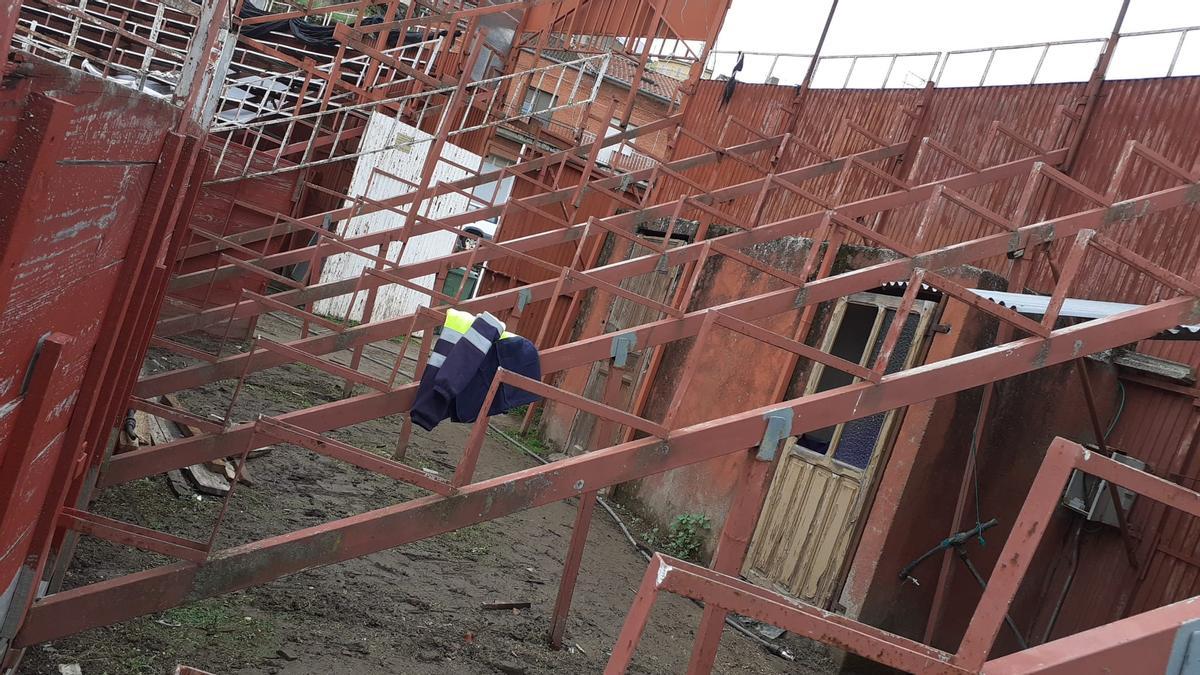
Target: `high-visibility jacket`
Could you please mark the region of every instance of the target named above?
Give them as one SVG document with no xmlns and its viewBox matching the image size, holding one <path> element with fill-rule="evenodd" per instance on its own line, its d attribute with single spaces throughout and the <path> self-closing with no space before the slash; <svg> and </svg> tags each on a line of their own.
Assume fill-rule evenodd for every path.
<svg viewBox="0 0 1200 675">
<path fill-rule="evenodd" d="M 429 431 L 443 420 L 449 418 L 456 422 L 472 422 L 476 419 L 497 370 L 501 367 L 527 377 L 540 380 L 541 376 L 539 355 L 532 343 L 523 337 L 505 331 L 505 324 L 486 311 L 478 316 L 449 308 L 446 319 L 423 373 L 410 415 L 413 422 Z M 496 415 L 517 406 L 534 402 L 540 397 L 504 383 L 499 389 L 486 415 Z"/>
</svg>

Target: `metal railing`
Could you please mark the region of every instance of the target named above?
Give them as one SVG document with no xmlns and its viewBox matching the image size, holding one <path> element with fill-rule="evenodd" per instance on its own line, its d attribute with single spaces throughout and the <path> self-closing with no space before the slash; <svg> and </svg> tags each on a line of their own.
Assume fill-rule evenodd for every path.
<svg viewBox="0 0 1200 675">
<path fill-rule="evenodd" d="M 193 16 L 154 2 L 155 12 L 145 11 L 137 0 L 29 0 L 21 6 L 14 43 L 17 48 L 161 98 L 169 98 L 175 90 L 195 28 Z M 227 95 L 217 110 L 247 108 L 245 90 L 268 87 L 281 94 L 279 84 L 292 78 L 303 80 L 303 71 L 297 71 L 292 64 L 269 53 L 239 44 L 233 51 L 223 93 L 235 92 L 232 100 Z M 394 70 L 388 63 L 378 63 L 371 83 L 363 80 L 372 63 L 365 54 L 344 59 L 336 65 L 345 80 L 363 88 L 391 79 Z M 428 72 L 442 41 L 440 37 L 383 50 L 411 67 Z M 258 39 L 254 42 L 286 56 L 314 62 L 319 71 L 333 72 L 336 57 L 295 45 Z M 270 92 L 257 91 L 258 99 Z M 319 88 L 324 82 L 313 82 L 312 87 Z M 253 118 L 240 114 L 236 116 L 244 120 Z"/>
<path fill-rule="evenodd" d="M 302 112 L 309 106 L 341 107 L 343 101 L 356 96 L 348 90 L 323 96 L 327 81 L 320 78 L 313 78 L 303 69 L 276 71 L 266 67 L 251 65 L 248 57 L 229 71 L 223 85 L 221 100 L 211 131 L 216 132 L 268 118 L 274 119 Z M 331 73 L 336 65 L 340 66 L 340 81 L 367 91 L 381 83 L 389 83 L 401 79 L 393 77 L 394 67 L 381 61 L 373 72 L 369 67 L 373 59 L 365 54 L 345 59 L 335 65 L 333 57 L 325 56 L 326 62 L 315 67 L 317 71 Z M 394 47 L 381 52 L 414 69 L 429 74 L 443 39 L 436 39 Z M 264 54 L 240 47 L 235 50 L 235 61 L 240 54 L 261 60 Z M 285 66 L 285 62 L 269 59 Z"/>
<path fill-rule="evenodd" d="M 178 74 L 183 68 L 187 46 L 195 29 L 190 16 L 159 3 L 154 13 L 138 10 L 135 3 L 120 4 L 104 0 L 78 0 L 69 4 L 65 2 L 27 2 L 21 6 L 13 42 L 16 48 L 113 81 L 161 98 L 170 97 L 178 83 Z"/>
<path fill-rule="evenodd" d="M 920 87 L 932 79 L 939 86 L 974 86 L 1082 81 L 1089 77 L 1107 38 L 1079 39 L 933 52 L 832 55 L 819 57 L 812 84 L 813 88 L 891 88 Z M 744 68 L 738 75 L 739 81 L 778 84 L 799 84 L 813 58 L 813 54 L 714 50 L 707 57 L 705 79 L 728 77 L 740 54 L 744 57 Z M 1171 55 L 1165 59 L 1165 69 L 1145 73 L 1148 64 L 1142 58 L 1137 62 L 1141 73 L 1117 74 L 1110 70 L 1109 79 L 1200 74 L 1200 26 L 1183 27 L 1122 33 L 1113 60 L 1118 67 L 1134 40 L 1162 36 L 1179 36 L 1163 50 Z M 1047 71 L 1057 55 L 1066 55 L 1073 51 L 1076 55 L 1069 73 L 1046 76 Z M 1184 72 L 1183 58 L 1192 51 L 1196 52 L 1194 72 Z M 997 68 L 1006 58 L 1024 63 L 1009 64 L 1005 69 Z M 869 65 L 867 78 L 863 78 L 864 65 Z"/>
<path fill-rule="evenodd" d="M 299 170 L 303 168 L 353 159 L 376 152 L 428 143 L 430 139 L 399 138 L 385 147 L 347 152 L 342 142 L 360 132 L 373 113 L 380 112 L 394 118 L 401 109 L 407 109 L 418 129 L 429 119 L 449 114 L 444 101 L 455 91 L 456 86 L 445 86 L 416 93 L 293 115 L 280 114 L 245 122 L 236 120 L 219 122 L 210 129 L 210 137 L 223 138 L 222 148 L 213 165 L 208 185 Z M 461 116 L 446 135 L 452 137 L 507 122 L 584 106 L 594 101 L 609 60 L 610 54 L 599 54 L 530 70 L 471 82 Z M 501 100 L 501 93 L 512 88 L 501 85 L 538 80 L 544 86 L 547 76 L 556 83 L 549 105 L 531 107 L 514 100 Z M 563 100 L 558 97 L 568 72 L 593 66 L 599 74 L 588 89 L 580 86 L 583 78 L 575 77 Z M 471 121 L 471 110 L 483 109 L 481 121 Z M 285 157 L 299 155 L 299 161 L 290 161 Z M 292 143 L 292 138 L 305 138 L 298 143 Z"/>
</svg>

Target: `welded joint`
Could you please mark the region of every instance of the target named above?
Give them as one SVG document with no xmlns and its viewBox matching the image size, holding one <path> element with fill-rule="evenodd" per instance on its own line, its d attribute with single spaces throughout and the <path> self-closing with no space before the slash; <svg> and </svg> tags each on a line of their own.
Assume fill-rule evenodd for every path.
<svg viewBox="0 0 1200 675">
<path fill-rule="evenodd" d="M 612 337 L 610 355 L 613 360 L 613 366 L 620 368 L 626 367 L 629 353 L 636 347 L 636 334 L 631 332 L 615 335 Z"/>
<path fill-rule="evenodd" d="M 756 459 L 760 461 L 774 461 L 784 440 L 791 435 L 793 412 L 790 406 L 776 410 L 767 412 L 763 416 L 767 423 L 762 439 L 759 444 Z"/>
<path fill-rule="evenodd" d="M 530 289 L 526 287 L 523 287 L 519 290 L 516 305 L 516 312 L 522 312 L 526 306 L 532 299 L 532 293 Z"/>
</svg>

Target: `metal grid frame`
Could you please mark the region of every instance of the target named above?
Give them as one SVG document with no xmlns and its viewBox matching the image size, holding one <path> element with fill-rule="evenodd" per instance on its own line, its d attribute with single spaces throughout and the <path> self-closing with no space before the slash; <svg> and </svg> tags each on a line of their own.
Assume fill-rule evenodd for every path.
<svg viewBox="0 0 1200 675">
<path fill-rule="evenodd" d="M 1077 125 L 1064 146 L 1046 149 L 996 124 L 974 160 L 922 135 L 891 143 L 847 122 L 846 129 L 875 143 L 870 150 L 846 154 L 820 150 L 787 133 L 756 132 L 747 143 L 705 142 L 683 128 L 681 114 L 587 143 L 565 141 L 558 151 L 533 151 L 516 165 L 446 184 L 430 183 L 450 124 L 468 103 L 469 65 L 459 70 L 420 180 L 404 193 L 378 202 L 343 194 L 349 205 L 309 217 L 275 214 L 276 225 L 230 237 L 210 233 L 169 256 L 173 264 L 198 255 L 221 254 L 212 270 L 175 276 L 173 290 L 249 273 L 280 282 L 279 266 L 309 261 L 310 278 L 270 297 L 248 292 L 237 303 L 207 308 L 145 328 L 128 349 L 138 356 L 152 343 L 199 359 L 195 366 L 126 383 L 134 397 L 116 404 L 167 414 L 153 397 L 223 379 L 238 378 L 285 363 L 301 362 L 375 391 L 353 398 L 244 423 L 204 420 L 202 435 L 110 457 L 98 446 L 80 456 L 101 488 L 274 442 L 289 442 L 414 485 L 431 494 L 415 500 L 220 551 L 212 549 L 221 516 L 207 542 L 188 541 L 74 508 L 91 488 L 64 489 L 52 528 L 95 536 L 177 557 L 181 562 L 46 596 L 34 602 L 14 643 L 27 645 L 256 584 L 315 565 L 338 562 L 554 501 L 582 496 L 552 623 L 561 638 L 595 492 L 615 484 L 725 455 L 751 453 L 712 565 L 714 574 L 734 574 L 741 566 L 784 436 L 909 405 L 1132 342 L 1194 320 L 1200 309 L 1200 286 L 1146 260 L 1094 230 L 1200 201 L 1200 176 L 1131 141 L 1104 194 L 1082 186 L 1066 173 L 1087 119 L 1087 110 L 1064 116 Z M 693 337 L 701 344 L 718 331 L 732 330 L 787 352 L 852 374 L 858 381 L 845 387 L 686 426 L 674 425 L 687 382 L 681 382 L 662 423 L 638 416 L 647 389 L 636 392 L 629 410 L 619 408 L 611 386 L 598 401 L 503 371 L 495 378 L 484 409 L 502 381 L 595 416 L 624 431 L 624 442 L 515 474 L 479 480 L 473 474 L 487 424 L 483 415 L 472 429 L 453 478 L 445 480 L 414 470 L 402 461 L 411 426 L 406 422 L 391 460 L 329 439 L 322 432 L 409 409 L 416 384 L 397 384 L 402 349 L 387 383 L 357 371 L 363 346 L 389 337 L 423 335 L 417 362 L 418 379 L 445 306 L 519 317 L 530 303 L 569 301 L 571 310 L 594 292 L 605 292 L 648 307 L 662 318 L 613 333 L 571 342 L 548 310 L 536 337 L 546 375 L 606 359 L 619 372 L 628 345 L 658 346 Z M 900 321 L 887 333 L 879 359 L 868 369 L 849 364 L 802 342 L 819 304 L 900 280 L 909 282 L 900 307 L 911 306 L 923 281 L 1003 322 L 996 345 L 956 358 L 885 375 L 882 368 L 898 340 Z M 350 326 L 315 315 L 307 307 L 317 299 L 368 292 L 455 267 L 506 258 L 521 260 L 552 271 L 554 278 L 470 300 L 430 293 L 440 304 L 407 316 Z M 384 259 L 357 279 L 322 284 L 312 275 L 325 257 L 349 252 L 370 257 L 366 249 L 441 229 L 459 234 L 467 221 L 518 211 L 540 215 L 558 228 L 410 265 L 391 265 Z M 1054 320 L 1088 254 L 1109 256 L 1163 284 L 1175 295 L 1118 315 L 1058 329 Z M 1044 320 L 1038 322 L 978 298 L 949 278 L 957 266 L 1001 255 L 1011 258 L 1010 280 L 1024 279 L 1032 257 L 1049 254 L 1049 243 L 1071 237 Z M 281 311 L 303 318 L 306 336 L 286 344 L 257 339 L 247 354 L 203 354 L 170 340 L 180 333 Z M 650 218 L 678 219 L 694 213 L 703 221 L 697 242 L 602 266 L 595 261 L 601 235 L 636 239 L 636 225 Z M 689 312 L 703 264 L 719 256 L 755 268 L 785 283 L 784 288 Z M 706 150 L 686 158 L 656 158 L 652 167 L 610 176 L 596 161 L 601 149 L 661 131 L 699 141 Z M 444 219 L 422 216 L 418 205 L 435 196 L 468 190 L 509 176 L 542 187 L 540 193 Z M 739 251 L 749 245 L 807 234 L 815 242 L 800 275 L 774 270 Z M 924 246 L 944 208 L 963 208 L 995 226 L 996 234 L 933 248 Z M 401 209 L 406 223 L 395 230 L 352 239 L 328 231 L 328 224 L 382 209 Z M 887 263 L 833 275 L 833 258 L 846 237 L 859 237 L 898 256 Z M 873 216 L 916 204 L 925 210 L 921 228 L 912 244 L 893 240 L 865 223 Z M 622 279 L 677 267 L 684 270 L 678 293 L 667 304 L 622 289 Z M 965 196 L 966 190 L 1025 177 L 1019 204 L 1012 215 L 996 214 Z M 1117 190 L 1134 161 L 1151 163 L 1174 178 L 1176 186 L 1150 194 L 1123 197 Z M 762 174 L 736 185 L 701 185 L 686 175 L 693 168 L 731 159 Z M 691 666 L 694 673 L 710 670 L 724 614 L 715 603 L 705 610 Z M 768 199 L 785 193 L 801 197 L 819 208 L 769 223 L 761 217 Z M 1090 207 L 1039 222 L 1042 199 L 1052 189 L 1081 196 Z M 967 170 L 916 185 L 906 179 L 932 154 L 948 156 Z M 961 667 L 978 669 L 989 645 L 986 622 L 975 628 Z M 799 328 L 789 337 L 755 326 L 758 319 L 799 311 Z M 312 246 L 271 253 L 273 237 L 300 230 L 320 235 Z M 609 215 L 574 222 L 583 197 L 595 193 L 610 200 Z M 575 247 L 569 265 L 550 264 L 533 253 L 556 243 Z M 982 606 L 986 621 L 1002 615 L 1004 584 L 993 582 Z M 460 4 L 434 20 L 471 25 L 478 11 Z M 633 91 L 624 103 L 613 100 L 596 119 L 630 118 Z M 866 197 L 853 197 L 846 187 L 859 174 L 876 181 Z M 655 199 L 662 186 L 674 182 L 692 190 L 676 200 Z M 342 349 L 356 350 L 349 367 L 321 358 Z M 782 157 L 807 153 L 813 164 L 781 169 Z M 645 3 L 656 36 L 662 28 L 662 5 Z M 51 370 L 39 369 L 31 389 L 34 407 Z M 753 204 L 747 217 L 733 217 L 725 204 L 740 200 Z M 737 225 L 734 233 L 707 238 L 708 227 L 719 222 Z M 1003 143 L 1025 155 L 994 161 L 992 150 Z M 341 29 L 342 44 L 363 45 L 363 31 Z M 836 175 L 832 191 L 822 193 L 804 183 Z M 540 48 L 565 38 L 546 30 L 533 38 Z M 928 648 L 901 645 L 922 668 Z M 642 39 L 640 53 L 639 78 L 655 41 Z M 902 158 L 894 174 L 875 164 Z M 383 64 L 396 62 L 368 48 L 362 50 Z M 465 55 L 466 65 L 481 56 L 478 47 Z"/>
<path fill-rule="evenodd" d="M 1181 627 L 1180 612 L 1156 610 L 1122 620 L 1121 640 L 1110 638 L 1098 643 L 1068 638 L 989 661 L 989 652 L 1072 472 L 1077 470 L 1115 484 L 1174 509 L 1200 517 L 1200 494 L 1090 451 L 1060 437 L 1050 445 L 988 583 L 957 652 L 949 653 L 806 604 L 742 580 L 658 553 L 651 560 L 604 672 L 612 675 L 627 672 L 658 595 L 668 593 L 698 600 L 722 613 L 734 612 L 821 642 L 884 665 L 914 673 L 1067 673 L 1072 662 L 1104 650 L 1106 668 L 1114 672 L 1155 672 L 1166 669 L 1170 655 L 1140 641 L 1158 634 L 1174 635 Z M 693 667 L 688 673 L 707 672 Z M 695 651 L 701 651 L 699 635 Z"/>
</svg>

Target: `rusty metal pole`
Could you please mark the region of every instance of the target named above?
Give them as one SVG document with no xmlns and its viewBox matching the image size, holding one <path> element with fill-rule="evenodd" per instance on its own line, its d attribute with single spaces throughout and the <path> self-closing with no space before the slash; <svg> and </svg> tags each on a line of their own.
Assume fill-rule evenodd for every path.
<svg viewBox="0 0 1200 675">
<path fill-rule="evenodd" d="M 1070 176 L 1084 141 L 1102 91 L 1105 77 L 1120 38 L 1120 32 L 1131 0 L 1123 0 L 1109 36 L 1085 87 L 1082 99 L 1075 104 L 1078 120 L 1074 127 L 1070 127 L 1070 120 L 1064 120 L 1064 128 L 1069 134 L 1066 158 L 1058 166 L 1059 170 Z M 1053 182 L 1043 190 L 1035 216 L 1040 216 L 1047 213 L 1060 186 L 1057 182 Z M 1042 251 L 1048 254 L 1050 250 L 1050 243 L 1041 247 Z M 1020 288 L 1013 292 L 1021 292 Z"/>
<path fill-rule="evenodd" d="M 1106 437 L 1106 431 L 1100 419 L 1090 378 L 1086 366 L 1086 360 L 1082 357 L 1076 360 L 1076 367 L 1078 371 L 1090 420 L 1096 440 L 1097 445 L 1102 453 L 1107 457 L 1113 457 L 1113 451 L 1107 446 Z M 1116 515 L 1123 543 L 1129 563 L 1136 570 L 1139 566 L 1135 544 L 1127 520 L 1127 513 L 1121 502 L 1117 486 L 1108 481 L 1107 491 Z"/>
<path fill-rule="evenodd" d="M 1067 156 L 1060 169 L 1065 173 L 1069 173 L 1079 152 L 1102 90 L 1104 78 L 1120 38 L 1120 32 L 1131 0 L 1123 0 L 1103 53 L 1099 57 L 1085 90 L 1079 122 L 1073 135 Z"/>
<path fill-rule="evenodd" d="M 963 528 L 963 519 L 973 482 L 972 478 L 977 471 L 978 453 L 983 433 L 989 413 L 994 392 L 994 382 L 984 386 L 970 443 L 972 450 L 968 455 L 961 480 L 951 527 L 956 532 Z M 940 622 L 945 603 L 945 595 L 954 573 L 953 557 L 948 549 L 942 554 L 938 577 L 922 641 L 926 644 L 931 644 Z M 999 330 L 1012 332 L 1007 325 L 1003 325 Z M 997 342 L 1004 341 L 998 338 Z"/>
<path fill-rule="evenodd" d="M 791 118 L 790 133 L 794 136 L 798 129 L 801 114 L 807 93 L 811 87 L 811 82 L 817 68 L 820 56 L 828 33 L 835 15 L 839 0 L 833 0 L 813 55 L 804 77 L 793 99 L 789 113 Z"/>
<path fill-rule="evenodd" d="M 738 575 L 742 567 L 773 476 L 777 460 L 777 452 L 768 457 L 760 453 L 748 458 L 722 528 L 717 548 L 710 566 L 712 570 L 732 576 Z M 708 674 L 712 669 L 727 614 L 725 610 L 710 604 L 705 607 L 697 633 L 687 672 L 691 675 Z"/>
<path fill-rule="evenodd" d="M 564 562 L 564 569 L 554 607 L 548 641 L 553 649 L 561 649 L 563 636 L 565 629 L 574 589 L 580 567 L 592 516 L 595 507 L 597 495 L 596 490 L 581 494 L 566 558 Z"/>
</svg>

